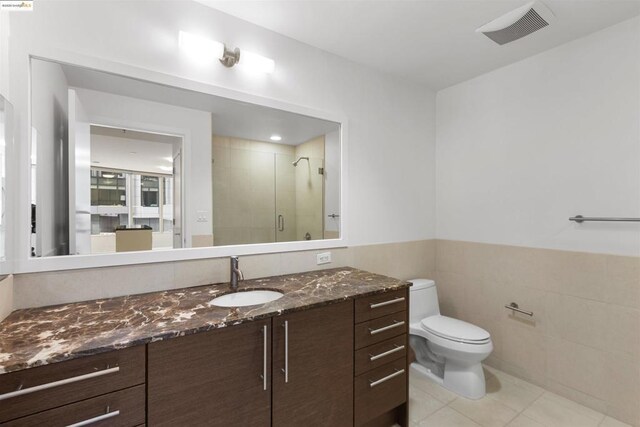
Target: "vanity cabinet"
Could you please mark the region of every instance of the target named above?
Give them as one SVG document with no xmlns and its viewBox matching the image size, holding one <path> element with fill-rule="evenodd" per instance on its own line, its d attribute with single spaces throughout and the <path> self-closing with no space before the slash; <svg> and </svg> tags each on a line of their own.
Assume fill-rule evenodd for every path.
<svg viewBox="0 0 640 427">
<path fill-rule="evenodd" d="M 354 407 L 354 424 L 358 427 L 362 426 L 371 427 L 383 426 L 387 427 L 396 424 L 408 426 L 408 360 L 407 356 L 408 342 L 408 313 L 407 306 L 409 298 L 408 289 L 395 291 L 356 299 L 354 333 L 355 348 Z"/>
<path fill-rule="evenodd" d="M 273 427 L 292 426 L 332 426 L 336 427 L 353 425 L 353 357 L 354 353 L 353 340 L 353 300 L 345 302 L 289 314 L 273 318 L 273 391 L 272 414 Z"/>
<path fill-rule="evenodd" d="M 269 426 L 271 421 L 271 318 L 218 329 L 154 343 L 148 344 L 148 426 Z"/>
<path fill-rule="evenodd" d="M 102 422 L 109 425 L 127 427 L 132 427 L 145 422 L 145 346 L 137 346 L 132 348 L 84 357 L 72 360 L 5 374 L 0 377 L 0 424 L 11 426 L 65 426 L 83 422 Z"/>
<path fill-rule="evenodd" d="M 293 313 L 265 320 L 249 322 L 212 331 L 149 344 L 148 357 L 148 424 L 153 426 L 201 425 L 216 426 L 307 426 L 316 425 L 351 426 L 353 421 L 353 301 Z"/>
</svg>

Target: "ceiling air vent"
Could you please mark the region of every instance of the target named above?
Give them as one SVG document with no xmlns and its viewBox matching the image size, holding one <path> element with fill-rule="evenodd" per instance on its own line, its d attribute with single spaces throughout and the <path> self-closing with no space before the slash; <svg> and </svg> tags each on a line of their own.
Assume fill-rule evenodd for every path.
<svg viewBox="0 0 640 427">
<path fill-rule="evenodd" d="M 553 13 L 543 4 L 539 1 L 534 1 L 501 16 L 477 29 L 476 32 L 482 33 L 498 44 L 501 45 L 517 40 L 549 25 L 554 17 Z"/>
</svg>

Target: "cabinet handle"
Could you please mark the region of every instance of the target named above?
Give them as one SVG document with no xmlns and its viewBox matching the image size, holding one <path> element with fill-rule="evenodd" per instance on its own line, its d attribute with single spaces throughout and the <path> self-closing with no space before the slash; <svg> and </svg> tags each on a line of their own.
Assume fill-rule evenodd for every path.
<svg viewBox="0 0 640 427">
<path fill-rule="evenodd" d="M 93 378 L 109 374 L 118 372 L 119 368 L 118 366 L 111 368 L 107 367 L 106 369 L 65 379 L 43 384 L 36 386 L 18 390 L 0 395 L 0 401 L 3 400 L 52 388 Z"/>
<path fill-rule="evenodd" d="M 399 327 L 404 325 L 406 323 L 403 321 L 399 321 L 393 320 L 394 323 L 390 325 L 376 329 L 373 329 L 369 328 L 370 335 L 374 335 L 394 328 Z"/>
<path fill-rule="evenodd" d="M 379 359 L 387 356 L 397 352 L 402 351 L 405 347 L 404 345 L 400 345 L 394 344 L 394 348 L 392 349 L 376 355 L 371 355 L 370 353 L 370 361 L 372 362 Z"/>
<path fill-rule="evenodd" d="M 375 380 L 369 380 L 370 384 L 369 384 L 371 388 L 372 388 L 389 380 L 403 374 L 406 371 L 403 369 L 395 369 L 395 372 L 380 379 L 373 381 Z"/>
<path fill-rule="evenodd" d="M 88 425 L 92 424 L 108 419 L 118 416 L 121 412 L 118 410 L 109 413 L 109 409 L 107 406 L 107 413 L 76 423 L 68 425 L 67 427 L 79 427 Z"/>
<path fill-rule="evenodd" d="M 288 383 L 289 363 L 289 358 L 288 349 L 289 345 L 288 330 L 288 321 L 284 321 L 283 325 L 284 329 L 285 337 L 285 359 L 284 361 L 285 365 L 283 370 L 282 368 L 282 372 L 284 372 L 285 379 L 285 383 Z"/>
<path fill-rule="evenodd" d="M 263 373 L 261 376 L 263 380 L 263 390 L 267 391 L 267 367 L 268 345 L 268 338 L 267 325 L 263 325 Z"/>
<path fill-rule="evenodd" d="M 378 303 L 371 303 L 370 305 L 370 309 L 373 309 L 401 302 L 405 300 L 405 297 L 400 297 L 394 299 Z"/>
</svg>

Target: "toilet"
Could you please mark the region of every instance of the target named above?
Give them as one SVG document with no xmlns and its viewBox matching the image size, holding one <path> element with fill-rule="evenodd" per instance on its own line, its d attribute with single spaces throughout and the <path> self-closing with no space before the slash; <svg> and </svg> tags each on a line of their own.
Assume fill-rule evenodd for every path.
<svg viewBox="0 0 640 427">
<path fill-rule="evenodd" d="M 409 329 L 410 337 L 410 345 L 416 356 L 416 362 L 411 364 L 411 369 L 423 376 L 466 398 L 479 399 L 485 395 L 485 380 L 481 362 L 489 356 L 493 348 L 490 334 L 482 328 L 460 320 L 440 315 L 436 285 L 434 281 L 426 279 L 412 279 L 410 291 Z"/>
</svg>

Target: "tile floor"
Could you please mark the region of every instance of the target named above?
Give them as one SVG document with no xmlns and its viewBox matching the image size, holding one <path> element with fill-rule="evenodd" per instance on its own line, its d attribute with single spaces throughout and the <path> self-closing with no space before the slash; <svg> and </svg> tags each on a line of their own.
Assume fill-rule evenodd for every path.
<svg viewBox="0 0 640 427">
<path fill-rule="evenodd" d="M 410 427 L 417 427 L 591 427 L 631 427 L 610 417 L 545 390 L 539 387 L 490 367 L 485 367 L 485 375 L 487 383 L 487 395 L 482 399 L 475 401 L 462 398 L 451 392 L 420 376 L 412 370 L 410 374 Z"/>
</svg>

